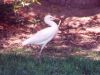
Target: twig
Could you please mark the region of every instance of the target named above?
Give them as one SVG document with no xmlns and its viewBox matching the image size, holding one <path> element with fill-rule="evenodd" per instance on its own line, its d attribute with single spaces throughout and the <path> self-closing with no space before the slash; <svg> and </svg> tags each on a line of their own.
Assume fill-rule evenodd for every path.
<svg viewBox="0 0 100 75">
<path fill-rule="evenodd" d="M 58 24 L 58 28 L 61 24 L 61 19 Z"/>
</svg>

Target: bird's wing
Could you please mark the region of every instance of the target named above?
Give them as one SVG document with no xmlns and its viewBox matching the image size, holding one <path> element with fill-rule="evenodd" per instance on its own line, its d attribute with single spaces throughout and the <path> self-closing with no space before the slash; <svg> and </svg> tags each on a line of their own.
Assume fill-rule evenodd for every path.
<svg viewBox="0 0 100 75">
<path fill-rule="evenodd" d="M 49 39 L 52 39 L 56 33 L 57 32 L 56 28 L 55 30 L 51 28 L 53 27 L 47 27 L 49 28 L 46 28 L 38 32 L 34 35 L 35 40 L 37 43 L 41 43 L 45 41 L 49 41 Z"/>
<path fill-rule="evenodd" d="M 46 42 L 49 42 L 54 36 L 57 32 L 57 29 L 52 29 L 52 27 L 49 27 L 44 29 L 42 30 L 41 30 L 36 33 L 31 37 L 23 42 L 24 45 L 31 44 L 42 44 Z"/>
</svg>

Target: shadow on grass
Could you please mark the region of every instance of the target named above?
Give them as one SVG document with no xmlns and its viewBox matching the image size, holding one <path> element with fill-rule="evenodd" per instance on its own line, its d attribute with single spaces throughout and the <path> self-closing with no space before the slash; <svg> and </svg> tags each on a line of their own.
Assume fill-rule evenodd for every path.
<svg viewBox="0 0 100 75">
<path fill-rule="evenodd" d="M 25 56 L 13 54 L 0 54 L 0 75 L 100 75 L 100 61 L 91 60 L 86 58 L 80 57 L 75 57 L 71 56 L 67 58 L 63 59 L 53 58 L 47 57 L 43 57 L 40 59 L 36 59 L 34 56 L 34 58 L 31 56 Z"/>
</svg>

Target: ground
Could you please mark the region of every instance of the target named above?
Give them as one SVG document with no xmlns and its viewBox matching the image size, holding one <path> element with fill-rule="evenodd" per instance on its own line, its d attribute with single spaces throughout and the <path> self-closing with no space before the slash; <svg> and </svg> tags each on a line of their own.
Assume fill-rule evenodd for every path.
<svg viewBox="0 0 100 75">
<path fill-rule="evenodd" d="M 57 17 L 62 20 L 62 22 L 59 28 L 59 32 L 55 38 L 49 43 L 48 43 L 47 47 L 43 50 L 43 54 L 45 54 L 56 57 L 65 57 L 69 55 L 81 55 L 95 59 L 100 60 L 100 55 L 99 57 L 100 51 L 100 46 L 99 48 L 100 42 L 100 7 L 88 9 L 84 9 L 65 7 L 56 5 L 52 5 L 48 4 L 44 3 L 46 4 L 38 5 L 32 5 L 31 7 L 23 8 L 20 13 L 20 15 L 25 17 L 25 18 L 29 20 L 30 18 L 34 19 L 38 16 L 41 21 L 41 22 L 35 24 L 25 23 L 17 23 L 19 24 L 12 23 L 12 20 L 10 23 L 3 21 L 0 22 L 0 50 L 1 54 L 3 51 L 4 53 L 9 52 L 27 53 L 31 53 L 33 55 L 37 54 L 39 50 L 40 49 L 34 48 L 34 50 L 33 50 L 29 47 L 23 49 L 23 46 L 21 46 L 21 42 L 23 41 L 39 30 L 40 30 L 45 27 L 46 27 L 45 23 L 43 22 L 43 18 L 47 13 L 52 14 L 52 15 Z M 8 21 L 8 19 L 5 20 Z M 58 24 L 58 21 L 57 22 Z"/>
</svg>

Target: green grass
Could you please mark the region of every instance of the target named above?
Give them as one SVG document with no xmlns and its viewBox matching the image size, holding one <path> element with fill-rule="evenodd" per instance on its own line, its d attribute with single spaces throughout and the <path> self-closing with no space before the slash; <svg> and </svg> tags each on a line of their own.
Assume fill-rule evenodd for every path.
<svg viewBox="0 0 100 75">
<path fill-rule="evenodd" d="M 40 59 L 33 58 L 32 56 L 25 56 L 13 54 L 0 54 L 0 75 L 100 75 L 100 63 L 99 59 L 98 61 L 91 60 L 86 58 L 80 57 L 75 57 L 71 56 L 67 58 L 63 59 L 53 58 L 47 57 L 43 57 Z"/>
</svg>

